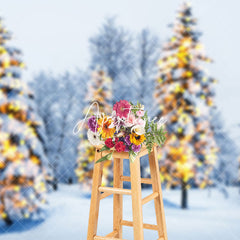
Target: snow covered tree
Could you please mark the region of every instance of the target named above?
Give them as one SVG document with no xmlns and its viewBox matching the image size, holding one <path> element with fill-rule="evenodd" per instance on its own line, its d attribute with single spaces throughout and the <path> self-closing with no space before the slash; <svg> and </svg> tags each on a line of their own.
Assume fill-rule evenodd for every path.
<svg viewBox="0 0 240 240">
<path fill-rule="evenodd" d="M 216 161 L 216 156 L 217 148 L 210 120 L 210 112 L 214 105 L 213 102 L 214 93 L 213 86 L 216 81 L 214 78 L 208 76 L 205 70 L 200 66 L 200 62 L 212 62 L 209 58 L 204 55 L 203 48 L 199 41 L 200 34 L 196 29 L 196 19 L 192 17 L 191 8 L 190 4 L 184 3 L 178 13 L 176 22 L 173 26 L 174 34 L 170 40 L 163 48 L 162 58 L 158 61 L 159 69 L 159 73 L 155 90 L 155 98 L 159 108 L 158 117 L 163 116 L 167 117 L 167 128 L 168 134 L 167 141 L 160 153 L 161 179 L 166 181 L 168 187 L 181 185 L 182 193 L 182 208 L 187 208 L 187 189 L 192 185 L 197 185 L 203 188 L 208 184 L 211 184 L 211 173 Z"/>
<path fill-rule="evenodd" d="M 134 50 L 132 45 L 133 41 L 130 33 L 122 27 L 117 25 L 114 17 L 110 18 L 107 18 L 97 34 L 90 39 L 91 62 L 90 66 L 93 71 L 97 67 L 101 69 L 107 73 L 113 82 L 113 94 L 112 103 L 114 103 L 122 98 L 126 96 L 131 98 L 132 94 L 130 92 L 129 84 L 136 84 L 136 82 L 131 80 L 133 75 L 135 74 L 133 70 L 135 66 L 134 57 Z"/>
<path fill-rule="evenodd" d="M 86 102 L 86 106 L 83 112 L 84 115 L 83 118 L 91 115 L 98 112 L 95 104 L 88 113 L 89 108 L 94 101 L 98 102 L 99 106 L 99 112 L 102 112 L 106 114 L 111 114 L 112 94 L 112 79 L 106 75 L 103 70 L 93 71 L 91 80 L 89 82 L 87 94 L 85 101 Z M 85 123 L 80 133 L 80 142 L 78 148 L 78 155 L 79 155 L 77 160 L 78 166 L 75 172 L 79 179 L 79 181 L 82 185 L 84 190 L 90 190 L 92 179 L 93 170 L 95 153 L 95 147 L 90 144 L 87 138 L 87 131 L 88 127 L 85 119 Z M 103 182 L 104 185 L 108 185 L 112 183 L 112 161 L 104 161 Z"/>
<path fill-rule="evenodd" d="M 138 95 L 137 97 L 138 101 L 145 105 L 148 110 L 151 108 L 153 100 L 152 97 L 150 97 L 154 88 L 154 80 L 156 76 L 157 72 L 157 67 L 156 63 L 160 52 L 160 42 L 157 36 L 151 33 L 150 29 L 145 28 L 138 34 L 137 39 L 136 56 L 136 63 L 137 61 L 136 67 L 138 74 L 138 79 L 137 79 L 139 87 Z"/>
<path fill-rule="evenodd" d="M 77 145 L 76 137 L 72 133 L 75 122 L 81 117 L 80 114 L 82 111 L 84 102 L 81 100 L 84 98 L 86 90 L 86 84 L 87 74 L 79 70 L 75 73 L 69 73 L 67 72 L 61 75 L 55 76 L 48 73 L 41 73 L 36 76 L 32 84 L 36 92 L 36 100 L 39 114 L 42 118 L 46 129 L 47 144 L 45 144 L 46 152 L 54 173 L 55 179 L 55 189 L 57 186 L 57 182 L 71 183 L 77 180 L 74 172 L 76 167 L 77 149 Z"/>
<path fill-rule="evenodd" d="M 25 83 L 21 79 L 21 68 L 25 67 L 21 59 L 21 51 L 15 48 L 5 45 L 11 38 L 11 33 L 7 30 L 3 24 L 2 19 L 0 19 L 0 216 L 8 225 L 21 218 L 41 217 L 41 210 L 44 206 L 46 201 L 46 188 L 45 179 L 48 169 L 47 162 L 42 145 L 44 138 L 40 119 L 36 114 L 33 100 L 34 96 Z"/>
</svg>

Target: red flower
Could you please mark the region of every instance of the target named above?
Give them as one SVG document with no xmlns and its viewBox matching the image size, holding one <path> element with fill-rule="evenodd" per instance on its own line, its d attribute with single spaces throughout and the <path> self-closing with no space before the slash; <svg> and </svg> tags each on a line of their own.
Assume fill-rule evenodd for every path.
<svg viewBox="0 0 240 240">
<path fill-rule="evenodd" d="M 108 138 L 105 142 L 105 145 L 109 148 L 115 147 L 114 146 L 114 142 L 113 144 L 112 138 Z"/>
<path fill-rule="evenodd" d="M 124 152 L 125 148 L 125 146 L 123 142 L 121 141 L 120 141 L 116 143 L 115 148 L 117 152 Z"/>
</svg>

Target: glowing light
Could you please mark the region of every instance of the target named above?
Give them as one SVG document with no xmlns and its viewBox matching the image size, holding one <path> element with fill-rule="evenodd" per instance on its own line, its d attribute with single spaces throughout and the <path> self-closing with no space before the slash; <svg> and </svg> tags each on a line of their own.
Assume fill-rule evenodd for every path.
<svg viewBox="0 0 240 240">
<path fill-rule="evenodd" d="M 1 216 L 3 219 L 7 218 L 7 216 L 6 212 L 2 212 L 1 215 Z"/>
</svg>

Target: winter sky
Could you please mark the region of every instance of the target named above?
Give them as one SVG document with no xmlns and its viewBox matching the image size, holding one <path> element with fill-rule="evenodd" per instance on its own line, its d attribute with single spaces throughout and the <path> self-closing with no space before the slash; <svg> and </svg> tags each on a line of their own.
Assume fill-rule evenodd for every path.
<svg viewBox="0 0 240 240">
<path fill-rule="evenodd" d="M 118 15 L 117 22 L 133 31 L 137 32 L 144 27 L 149 27 L 164 41 L 172 33 L 166 26 L 173 21 L 181 0 L 150 0 L 146 1 L 140 0 L 55 0 L 0 0 L 0 14 L 4 17 L 6 26 L 14 33 L 14 38 L 13 45 L 20 48 L 24 53 L 24 59 L 28 67 L 25 77 L 27 80 L 31 80 L 33 74 L 41 70 L 49 70 L 56 74 L 68 70 L 73 71 L 77 67 L 84 69 L 88 64 L 89 55 L 88 46 L 88 39 L 91 35 L 95 34 L 103 21 L 104 17 L 109 16 Z M 219 108 L 222 112 L 228 128 L 231 128 L 231 132 L 240 132 L 240 126 L 236 127 L 240 122 L 240 114 L 238 111 L 238 105 L 240 102 L 240 95 L 239 93 L 240 83 L 239 79 L 240 33 L 239 27 L 240 17 L 239 11 L 240 7 L 240 1 L 236 0 L 192 0 L 193 13 L 198 19 L 198 27 L 204 34 L 201 41 L 205 44 L 207 54 L 215 60 L 215 63 L 208 67 L 209 73 L 218 79 L 220 84 L 216 87 L 217 95 L 217 103 Z"/>
</svg>

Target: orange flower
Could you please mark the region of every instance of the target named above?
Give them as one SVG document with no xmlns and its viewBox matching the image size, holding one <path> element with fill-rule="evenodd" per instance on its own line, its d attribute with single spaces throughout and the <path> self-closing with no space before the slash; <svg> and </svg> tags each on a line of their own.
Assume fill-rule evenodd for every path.
<svg viewBox="0 0 240 240">
<path fill-rule="evenodd" d="M 112 120 L 113 119 L 105 117 L 99 119 L 98 122 L 99 127 L 98 130 L 100 132 L 101 136 L 103 139 L 106 138 L 112 138 L 116 130 L 115 127 L 111 128 L 109 128 L 110 124 L 111 126 Z"/>
</svg>

